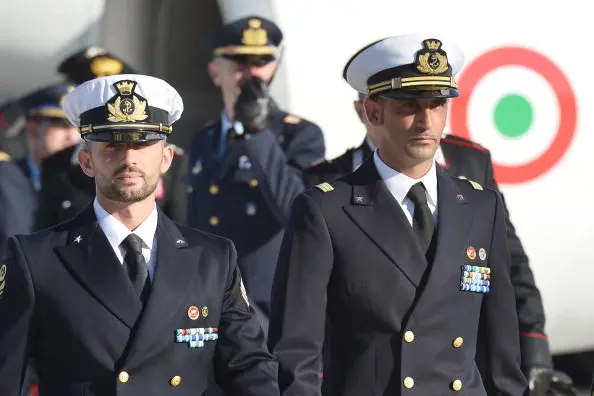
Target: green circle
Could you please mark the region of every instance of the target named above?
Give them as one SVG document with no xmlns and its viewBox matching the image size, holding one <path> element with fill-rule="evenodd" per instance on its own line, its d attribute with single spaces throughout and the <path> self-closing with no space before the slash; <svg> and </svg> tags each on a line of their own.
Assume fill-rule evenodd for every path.
<svg viewBox="0 0 594 396">
<path fill-rule="evenodd" d="M 495 107 L 494 118 L 495 124 L 500 133 L 506 137 L 511 138 L 517 138 L 528 132 L 533 120 L 533 110 L 529 101 L 523 96 L 515 94 L 510 94 L 501 98 Z"/>
</svg>

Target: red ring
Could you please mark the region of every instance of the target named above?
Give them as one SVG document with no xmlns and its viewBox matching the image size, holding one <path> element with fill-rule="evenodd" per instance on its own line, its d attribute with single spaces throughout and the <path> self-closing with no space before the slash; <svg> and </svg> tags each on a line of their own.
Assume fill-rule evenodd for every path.
<svg viewBox="0 0 594 396">
<path fill-rule="evenodd" d="M 518 47 L 500 47 L 483 54 L 472 62 L 465 70 L 461 76 L 458 83 L 461 96 L 452 101 L 451 108 L 451 129 L 453 134 L 472 140 L 467 120 L 469 100 L 479 81 L 488 73 L 499 67 L 510 65 L 524 66 L 540 74 L 551 86 L 555 93 L 560 112 L 559 123 L 555 137 L 550 145 L 541 156 L 526 164 L 515 166 L 507 166 L 493 161 L 495 176 L 498 183 L 515 184 L 526 182 L 534 179 L 544 174 L 554 167 L 568 150 L 575 134 L 577 119 L 577 107 L 574 93 L 570 84 L 562 72 L 553 62 L 543 55 L 530 49 Z"/>
</svg>

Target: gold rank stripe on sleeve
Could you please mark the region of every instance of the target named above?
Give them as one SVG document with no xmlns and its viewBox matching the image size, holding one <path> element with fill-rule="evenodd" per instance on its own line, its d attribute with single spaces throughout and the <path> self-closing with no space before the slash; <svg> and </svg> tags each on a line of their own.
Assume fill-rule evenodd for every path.
<svg viewBox="0 0 594 396">
<path fill-rule="evenodd" d="M 333 191 L 334 189 L 329 183 L 326 182 L 316 185 L 317 188 L 326 193 L 327 192 Z"/>
</svg>

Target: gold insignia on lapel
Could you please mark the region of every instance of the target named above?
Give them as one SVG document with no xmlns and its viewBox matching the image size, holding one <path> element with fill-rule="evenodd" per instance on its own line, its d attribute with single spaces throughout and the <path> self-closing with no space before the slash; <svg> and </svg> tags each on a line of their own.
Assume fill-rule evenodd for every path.
<svg viewBox="0 0 594 396">
<path fill-rule="evenodd" d="M 298 124 L 300 121 L 301 123 L 301 118 L 298 117 L 294 115 L 288 115 L 284 117 L 283 122 L 287 124 L 293 124 L 291 125 Z"/>
<path fill-rule="evenodd" d="M 2 151 L 0 151 L 0 162 L 4 162 L 9 161 L 11 160 L 11 156 L 7 153 Z"/>
<path fill-rule="evenodd" d="M 242 280 L 240 278 L 240 289 L 242 297 L 246 303 L 248 307 L 250 306 L 249 301 L 248 299 L 246 290 Z"/>
<path fill-rule="evenodd" d="M 208 315 L 209 311 L 207 306 L 203 306 L 201 310 L 202 315 L 205 319 Z"/>
<path fill-rule="evenodd" d="M 242 40 L 242 44 L 250 46 L 260 46 L 264 45 L 268 42 L 268 38 L 267 31 L 261 27 L 262 21 L 259 19 L 254 18 L 249 20 L 248 23 L 249 27 L 243 31 Z"/>
<path fill-rule="evenodd" d="M 475 190 L 483 190 L 483 187 L 478 183 L 474 181 L 466 179 L 468 180 L 468 181 L 472 186 Z"/>
<path fill-rule="evenodd" d="M 448 68 L 448 61 L 446 52 L 440 49 L 442 45 L 441 41 L 436 39 L 423 40 L 423 46 L 424 48 L 417 53 L 417 70 L 425 74 L 435 75 L 445 73 Z"/>
<path fill-rule="evenodd" d="M 0 296 L 2 296 L 4 292 L 5 286 L 5 280 L 7 271 L 7 267 L 6 264 L 2 264 L 4 265 L 0 266 Z"/>
<path fill-rule="evenodd" d="M 326 182 L 316 185 L 317 188 L 324 192 L 329 192 L 334 190 L 334 189 L 329 183 Z"/>
<path fill-rule="evenodd" d="M 111 122 L 133 122 L 145 120 L 149 116 L 146 112 L 147 102 L 134 94 L 134 90 L 136 85 L 136 81 L 125 80 L 115 83 L 115 87 L 118 92 L 113 103 L 107 103 L 108 112 L 109 112 L 108 120 Z"/>
</svg>

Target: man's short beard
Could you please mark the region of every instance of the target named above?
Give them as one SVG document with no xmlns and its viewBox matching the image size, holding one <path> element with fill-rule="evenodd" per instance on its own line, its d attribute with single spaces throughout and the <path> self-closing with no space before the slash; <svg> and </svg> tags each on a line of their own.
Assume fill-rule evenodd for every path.
<svg viewBox="0 0 594 396">
<path fill-rule="evenodd" d="M 97 184 L 99 192 L 107 198 L 113 201 L 125 203 L 133 203 L 142 201 L 151 195 L 156 189 L 158 185 L 158 181 L 152 184 L 147 183 L 146 174 L 139 169 L 134 167 L 123 167 L 114 173 L 114 178 L 120 173 L 127 170 L 129 171 L 138 173 L 144 182 L 142 186 L 132 189 L 120 188 L 112 179 L 112 182 L 106 185 Z"/>
<path fill-rule="evenodd" d="M 151 195 L 157 189 L 158 182 L 151 185 L 149 185 L 144 178 L 145 182 L 142 186 L 135 189 L 121 189 L 115 184 L 110 184 L 107 186 L 98 186 L 101 194 L 107 198 L 113 201 L 125 203 L 133 203 L 142 201 Z"/>
</svg>

